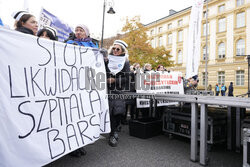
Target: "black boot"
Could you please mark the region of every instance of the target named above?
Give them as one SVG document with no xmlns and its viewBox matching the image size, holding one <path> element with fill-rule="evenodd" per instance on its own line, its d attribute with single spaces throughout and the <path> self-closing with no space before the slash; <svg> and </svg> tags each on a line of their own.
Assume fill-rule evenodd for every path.
<svg viewBox="0 0 250 167">
<path fill-rule="evenodd" d="M 79 150 L 81 154 L 82 155 L 86 155 L 87 153 L 87 151 L 83 148 L 85 147 L 81 147 Z"/>
<path fill-rule="evenodd" d="M 78 149 L 74 151 L 69 154 L 70 156 L 75 157 L 80 157 L 81 155 L 81 153 L 79 149 Z"/>
<path fill-rule="evenodd" d="M 115 135 L 111 135 L 109 138 L 109 145 L 113 147 L 117 147 L 117 143 L 118 143 L 115 137 L 113 136 Z"/>
</svg>

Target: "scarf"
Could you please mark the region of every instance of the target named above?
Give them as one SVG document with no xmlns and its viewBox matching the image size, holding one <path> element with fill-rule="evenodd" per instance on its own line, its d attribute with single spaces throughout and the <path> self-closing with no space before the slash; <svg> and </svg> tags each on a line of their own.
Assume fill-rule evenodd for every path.
<svg viewBox="0 0 250 167">
<path fill-rule="evenodd" d="M 109 64 L 108 62 L 108 67 L 112 74 L 116 75 L 118 73 L 123 69 L 126 59 L 127 56 L 125 54 L 120 56 L 108 55 Z"/>
<path fill-rule="evenodd" d="M 25 27 L 19 27 L 14 30 L 27 34 L 34 35 L 33 31 L 32 30 Z"/>
</svg>

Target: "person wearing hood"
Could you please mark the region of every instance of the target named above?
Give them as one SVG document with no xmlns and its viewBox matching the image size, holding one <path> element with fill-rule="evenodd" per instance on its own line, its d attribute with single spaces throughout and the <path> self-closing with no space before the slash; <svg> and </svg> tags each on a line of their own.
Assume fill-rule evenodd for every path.
<svg viewBox="0 0 250 167">
<path fill-rule="evenodd" d="M 78 25 L 77 25 L 75 29 L 75 34 L 72 39 L 69 40 L 65 43 L 71 44 L 87 47 L 99 48 L 98 47 L 98 46 L 93 43 L 91 37 L 90 39 L 90 35 L 88 27 L 82 24 Z"/>
<path fill-rule="evenodd" d="M 110 95 L 119 94 L 127 88 L 129 80 L 130 66 L 128 59 L 127 48 L 128 46 L 124 41 L 120 40 L 115 40 L 109 52 L 108 59 L 108 61 L 106 61 L 107 83 L 108 93 Z M 126 108 L 125 104 L 125 100 L 117 98 L 112 98 L 113 96 L 112 95 L 110 99 L 109 97 L 109 108 L 111 127 L 111 132 L 109 136 L 109 140 L 108 142 L 110 146 L 115 147 L 117 146 L 118 142 L 118 128 L 121 122 L 122 117 L 125 113 Z"/>
<path fill-rule="evenodd" d="M 14 12 L 12 15 L 15 20 L 15 24 L 14 26 L 16 31 L 22 32 L 23 33 L 32 35 L 36 35 L 38 30 L 38 24 L 35 17 L 27 12 L 25 11 L 17 11 L 19 12 Z"/>
</svg>

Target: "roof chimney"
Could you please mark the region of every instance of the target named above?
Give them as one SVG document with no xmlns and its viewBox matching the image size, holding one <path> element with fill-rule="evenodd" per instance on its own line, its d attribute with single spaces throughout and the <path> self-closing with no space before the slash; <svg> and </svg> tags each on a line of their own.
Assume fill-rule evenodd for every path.
<svg viewBox="0 0 250 167">
<path fill-rule="evenodd" d="M 172 9 L 169 10 L 169 15 L 171 15 L 175 13 L 176 13 L 176 11 Z"/>
</svg>

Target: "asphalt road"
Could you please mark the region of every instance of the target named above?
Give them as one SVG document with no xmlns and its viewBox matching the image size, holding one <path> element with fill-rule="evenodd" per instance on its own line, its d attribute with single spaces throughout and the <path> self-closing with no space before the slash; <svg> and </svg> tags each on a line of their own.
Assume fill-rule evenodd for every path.
<svg viewBox="0 0 250 167">
<path fill-rule="evenodd" d="M 202 166 L 197 162 L 193 162 L 189 160 L 190 154 L 190 144 L 189 140 L 178 137 L 175 137 L 171 139 L 166 135 L 161 135 L 147 139 L 142 139 L 130 136 L 129 133 L 128 126 L 123 126 L 122 131 L 119 133 L 120 137 L 119 142 L 117 147 L 110 147 L 106 138 L 99 139 L 98 141 L 91 145 L 87 145 L 85 148 L 88 154 L 79 158 L 67 155 L 45 166 L 46 167 L 197 167 Z M 208 151 L 209 161 L 209 166 L 214 167 L 238 167 L 242 166 L 242 153 L 236 153 L 232 151 L 227 151 L 224 145 L 215 145 L 209 153 Z"/>
</svg>

